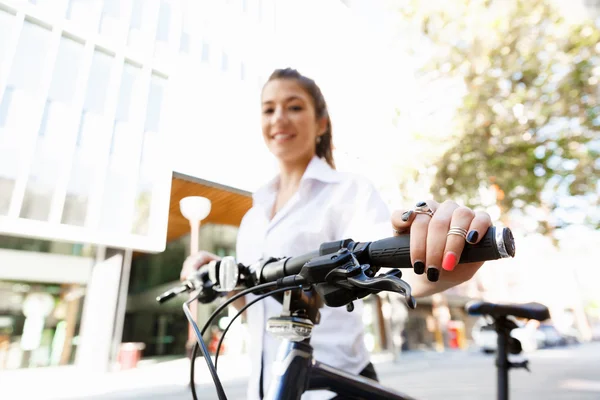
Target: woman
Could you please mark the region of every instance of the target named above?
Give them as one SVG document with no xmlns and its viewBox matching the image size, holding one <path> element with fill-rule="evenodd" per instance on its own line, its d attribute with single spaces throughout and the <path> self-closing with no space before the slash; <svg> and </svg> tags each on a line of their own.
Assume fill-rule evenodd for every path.
<svg viewBox="0 0 600 400">
<path fill-rule="evenodd" d="M 279 257 L 300 255 L 318 248 L 321 243 L 346 238 L 362 241 L 369 241 L 391 236 L 390 217 L 387 206 L 369 181 L 356 175 L 336 171 L 332 153 L 332 130 L 325 99 L 315 82 L 292 69 L 275 70 L 262 89 L 262 134 L 267 147 L 279 162 L 279 175 L 253 194 L 253 206 L 243 218 L 237 238 L 237 259 L 246 265 L 267 256 Z M 405 273 L 403 278 L 411 284 L 414 297 L 431 295 L 470 279 L 482 263 L 463 265 L 454 270 L 466 239 L 475 244 L 492 223 L 488 214 L 474 212 L 453 202 L 438 203 L 432 200 L 418 204 L 413 210 L 395 212 L 390 216 L 394 234 L 411 232 L 411 257 L 415 274 Z M 355 302 L 355 310 L 350 314 L 345 307 L 321 309 L 321 322 L 314 327 L 311 342 L 317 360 L 349 372 L 377 379 L 364 342 L 364 329 L 362 319 L 362 302 Z M 248 389 L 248 399 L 259 399 L 262 392 L 266 393 L 271 379 L 271 365 L 275 359 L 279 341 L 265 331 L 266 320 L 281 313 L 281 304 L 269 298 L 247 309 L 251 335 L 249 348 L 253 368 Z M 217 256 L 202 252 L 187 259 L 182 270 L 182 279 Z M 331 392 L 307 392 L 302 399 L 331 399 Z M 450 227 L 463 229 L 468 235 L 449 234 Z"/>
</svg>

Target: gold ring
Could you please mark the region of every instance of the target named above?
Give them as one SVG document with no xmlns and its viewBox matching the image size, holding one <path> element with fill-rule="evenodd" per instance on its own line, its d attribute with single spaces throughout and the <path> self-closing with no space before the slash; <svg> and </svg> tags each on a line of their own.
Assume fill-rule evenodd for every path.
<svg viewBox="0 0 600 400">
<path fill-rule="evenodd" d="M 447 236 L 454 235 L 460 236 L 464 239 L 466 239 L 467 234 L 467 230 L 461 227 L 451 227 L 448 232 L 447 235 Z"/>
</svg>

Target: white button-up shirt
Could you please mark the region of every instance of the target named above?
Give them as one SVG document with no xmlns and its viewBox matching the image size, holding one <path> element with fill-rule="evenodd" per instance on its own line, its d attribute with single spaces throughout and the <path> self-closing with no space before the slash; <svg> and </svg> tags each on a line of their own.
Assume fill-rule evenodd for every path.
<svg viewBox="0 0 600 400">
<path fill-rule="evenodd" d="M 349 238 L 358 241 L 372 241 L 393 235 L 387 206 L 374 187 L 368 180 L 359 176 L 334 170 L 322 159 L 315 156 L 309 164 L 302 178 L 297 192 L 271 220 L 270 216 L 276 196 L 279 177 L 275 178 L 253 194 L 253 206 L 244 217 L 240 226 L 237 241 L 237 259 L 247 265 L 265 257 L 280 257 L 297 256 L 318 249 L 321 243 Z M 354 374 L 363 370 L 369 364 L 369 355 L 364 343 L 364 327 L 362 319 L 363 301 L 355 301 L 355 310 L 350 313 L 343 307 L 332 308 L 327 306 L 320 309 L 321 317 L 320 323 L 313 328 L 311 341 L 314 351 L 313 356 L 319 361 Z M 264 358 L 263 385 L 265 396 L 272 379 L 272 367 L 281 340 L 273 336 L 265 330 L 267 320 L 282 313 L 282 304 L 271 298 L 267 298 L 248 308 L 247 317 L 250 335 L 248 344 L 252 367 L 247 399 L 259 399 L 259 385 L 261 369 L 261 354 Z M 304 393 L 302 398 L 311 400 L 332 398 L 332 393 L 325 391 Z"/>
</svg>

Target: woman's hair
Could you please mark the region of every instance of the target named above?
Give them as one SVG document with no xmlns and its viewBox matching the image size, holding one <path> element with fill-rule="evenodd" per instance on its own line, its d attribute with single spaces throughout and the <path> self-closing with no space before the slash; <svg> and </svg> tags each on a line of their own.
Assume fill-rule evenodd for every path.
<svg viewBox="0 0 600 400">
<path fill-rule="evenodd" d="M 324 158 L 329 165 L 335 169 L 335 163 L 333 157 L 333 151 L 332 130 L 331 121 L 323 94 L 315 81 L 301 74 L 296 69 L 286 68 L 284 69 L 276 69 L 268 78 L 267 83 L 273 80 L 280 79 L 288 79 L 295 80 L 312 98 L 315 109 L 315 114 L 318 119 L 325 117 L 327 120 L 327 125 L 325 133 L 320 136 L 320 140 L 316 144 L 316 155 L 320 158 Z"/>
</svg>

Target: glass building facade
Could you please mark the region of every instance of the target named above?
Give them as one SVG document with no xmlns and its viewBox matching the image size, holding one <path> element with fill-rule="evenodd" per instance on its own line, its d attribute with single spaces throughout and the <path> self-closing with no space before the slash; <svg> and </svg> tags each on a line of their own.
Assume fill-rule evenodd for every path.
<svg viewBox="0 0 600 400">
<path fill-rule="evenodd" d="M 148 47 L 142 39 L 154 43 L 146 33 L 131 49 L 124 38 L 135 37 L 135 28 L 156 31 L 167 45 L 160 57 L 170 57 L 169 51 L 177 53 L 175 19 L 167 5 L 163 14 L 150 10 L 154 17 L 140 22 L 129 1 L 71 1 L 0 2 L 0 200 L 0 211 L 7 234 L 14 228 L 17 235 L 27 219 L 27 234 L 39 231 L 41 238 L 50 227 L 66 240 L 76 241 L 78 236 L 96 236 L 94 242 L 103 242 L 102 237 L 114 237 L 113 242 L 147 242 L 165 229 L 166 213 L 153 204 L 167 201 L 170 176 L 160 169 L 161 118 L 169 69 L 161 67 L 154 54 L 159 54 L 159 45 Z M 144 6 L 158 8 L 163 2 L 147 1 Z M 166 33 L 160 34 L 160 26 L 170 27 Z M 147 244 L 148 250 L 157 245 Z"/>
<path fill-rule="evenodd" d="M 0 0 L 0 261 L 11 261 L 0 268 L 0 369 L 60 365 L 75 361 L 85 300 L 92 280 L 92 267 L 101 248 L 110 247 L 132 253 L 130 277 L 126 276 L 128 257 L 124 256 L 120 286 L 128 285 L 124 293 L 126 304 L 122 323 L 122 341 L 141 341 L 147 343 L 146 355 L 183 354 L 187 325 L 179 307 L 159 309 L 154 300 L 154 292 L 177 281 L 182 262 L 190 249 L 187 236 L 165 245 L 172 171 L 165 150 L 170 142 L 184 140 L 166 126 L 170 78 L 181 63 L 198 64 L 198 73 L 211 82 L 211 76 L 228 83 L 228 88 L 250 88 L 255 93 L 264 79 L 256 62 L 248 61 L 243 45 L 235 42 L 217 20 L 233 25 L 241 23 L 249 30 L 248 40 L 254 40 L 257 31 L 274 28 L 275 0 L 213 2 L 201 0 Z M 224 255 L 234 253 L 236 227 L 208 225 L 202 227 L 202 248 Z M 47 303 L 48 312 L 34 321 L 26 315 L 28 295 L 36 301 Z M 39 264 L 48 257 L 59 257 L 55 271 L 44 271 Z M 66 259 L 74 263 L 59 272 Z M 77 279 L 67 278 L 75 270 Z"/>
<path fill-rule="evenodd" d="M 211 106 L 203 100 L 225 90 L 256 93 L 265 76 L 261 72 L 261 57 L 252 61 L 243 40 L 233 38 L 228 30 L 239 24 L 248 32 L 247 39 L 262 43 L 258 35 L 266 36 L 274 25 L 275 2 L 271 0 L 214 2 L 202 0 L 80 0 L 28 1 L 0 0 L 0 233 L 88 242 L 152 252 L 163 251 L 171 179 L 169 159 L 171 143 L 185 144 L 191 135 L 168 123 L 169 80 L 184 65 L 193 65 L 196 75 L 215 85 L 189 99 L 198 104 L 197 112 L 206 114 L 205 120 L 215 112 L 206 112 Z M 209 134 L 215 126 L 190 119 L 198 127 L 193 136 Z"/>
</svg>

